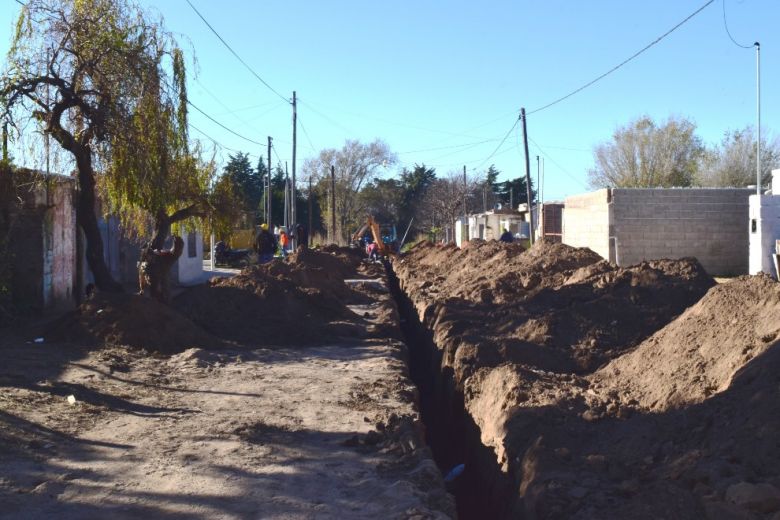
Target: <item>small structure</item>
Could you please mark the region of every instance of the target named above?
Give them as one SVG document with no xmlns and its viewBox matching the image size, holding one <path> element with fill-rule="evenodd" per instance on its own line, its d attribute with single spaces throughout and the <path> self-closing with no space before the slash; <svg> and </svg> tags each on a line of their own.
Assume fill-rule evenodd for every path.
<svg viewBox="0 0 780 520">
<path fill-rule="evenodd" d="M 750 188 L 658 188 L 636 189 L 605 189 L 566 198 L 564 207 L 562 237 L 564 244 L 580 247 L 588 247 L 608 260 L 622 266 L 635 264 L 643 260 L 666 258 L 695 257 L 711 275 L 737 275 L 748 273 L 748 234 L 745 224 L 748 218 Z"/>
<path fill-rule="evenodd" d="M 498 240 L 504 229 L 507 229 L 515 235 L 519 234 L 527 237 L 529 233 L 529 224 L 524 219 L 522 214 L 512 209 L 496 209 L 459 218 L 455 221 L 455 241 L 457 246 L 462 248 L 464 241 L 473 239 L 492 240 Z"/>
<path fill-rule="evenodd" d="M 11 268 L 13 273 L 12 290 L 15 304 L 20 307 L 36 311 L 69 309 L 75 305 L 75 298 L 77 255 L 76 215 L 73 203 L 75 191 L 75 180 L 69 177 L 20 169 L 13 173 L 17 185 L 25 185 L 30 188 L 16 191 L 22 200 L 17 220 L 11 229 L 10 241 Z"/>
<path fill-rule="evenodd" d="M 749 274 L 756 274 L 763 272 L 770 274 L 777 279 L 778 275 L 776 260 L 777 250 L 777 242 L 780 238 L 780 168 L 772 171 L 771 191 L 765 194 L 759 195 L 754 193 L 749 196 Z"/>
</svg>

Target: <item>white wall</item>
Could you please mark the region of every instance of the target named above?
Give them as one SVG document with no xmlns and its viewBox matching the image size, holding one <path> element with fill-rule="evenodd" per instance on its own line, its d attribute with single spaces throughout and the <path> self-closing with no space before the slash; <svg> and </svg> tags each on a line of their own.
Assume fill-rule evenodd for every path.
<svg viewBox="0 0 780 520">
<path fill-rule="evenodd" d="M 184 241 L 184 249 L 174 268 L 177 274 L 176 281 L 181 285 L 185 285 L 198 282 L 202 277 L 203 269 L 203 235 L 199 232 L 193 233 L 184 233 L 182 237 Z"/>
</svg>

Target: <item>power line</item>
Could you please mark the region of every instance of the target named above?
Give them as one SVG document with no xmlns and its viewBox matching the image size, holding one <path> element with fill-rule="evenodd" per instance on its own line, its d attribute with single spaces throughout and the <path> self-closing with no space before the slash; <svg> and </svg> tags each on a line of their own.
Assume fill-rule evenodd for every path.
<svg viewBox="0 0 780 520">
<path fill-rule="evenodd" d="M 188 122 L 188 126 L 195 130 L 211 141 L 217 146 L 231 152 L 238 153 L 242 153 L 249 156 L 257 158 L 261 158 L 262 156 L 255 154 L 244 152 L 227 146 L 221 143 L 202 130 L 191 123 Z"/>
<path fill-rule="evenodd" d="M 402 155 L 414 153 L 418 153 L 436 151 L 444 150 L 467 147 L 498 141 L 501 138 L 493 138 L 471 143 L 465 143 L 457 145 L 452 145 L 448 146 L 423 149 L 400 152 L 397 152 L 398 155 Z"/>
<path fill-rule="evenodd" d="M 517 125 L 520 120 L 520 116 L 518 116 L 514 123 L 493 152 L 476 167 L 476 170 L 480 168 L 492 158 L 493 158 L 506 141 L 512 132 L 517 126 Z"/>
<path fill-rule="evenodd" d="M 297 116 L 297 122 L 300 124 L 304 134 L 309 144 L 312 151 L 316 152 L 316 149 L 312 143 L 312 142 L 306 129 L 301 120 L 300 115 L 299 113 Z"/>
<path fill-rule="evenodd" d="M 189 5 L 198 16 L 217 37 L 222 43 L 263 85 L 264 85 L 270 90 L 282 99 L 289 103 L 290 101 L 272 87 L 243 60 L 211 25 L 189 0 L 186 0 Z"/>
<path fill-rule="evenodd" d="M 527 113 L 529 115 L 539 112 L 563 101 L 589 87 L 622 67 L 658 43 L 695 16 L 716 0 L 709 0 L 703 5 L 676 25 L 643 48 L 608 71 L 602 74 L 591 81 L 569 93 L 539 108 L 533 110 Z"/>
<path fill-rule="evenodd" d="M 267 145 L 263 143 L 255 141 L 240 134 L 229 128 L 215 119 L 211 116 L 206 113 L 190 101 L 188 99 L 187 103 L 194 108 L 203 115 L 216 124 L 225 130 L 251 143 L 261 146 L 266 147 Z"/>
<path fill-rule="evenodd" d="M 569 172 L 544 151 L 544 149 L 529 136 L 528 137 L 529 141 L 537 148 L 542 155 L 561 170 L 565 174 L 585 189 L 588 189 L 584 182 Z"/>
<path fill-rule="evenodd" d="M 723 16 L 724 27 L 727 34 L 730 40 L 738 47 L 745 49 L 749 49 L 753 48 L 753 45 L 743 45 L 739 43 L 734 39 L 729 30 L 727 22 L 726 11 L 726 0 L 722 0 Z"/>
</svg>

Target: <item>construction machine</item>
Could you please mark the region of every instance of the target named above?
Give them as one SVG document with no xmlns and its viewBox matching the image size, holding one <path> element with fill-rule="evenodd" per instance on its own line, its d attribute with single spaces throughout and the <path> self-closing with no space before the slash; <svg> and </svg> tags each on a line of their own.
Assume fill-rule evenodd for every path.
<svg viewBox="0 0 780 520">
<path fill-rule="evenodd" d="M 376 252 L 379 256 L 385 257 L 398 252 L 398 244 L 395 226 L 387 226 L 381 227 L 376 221 L 373 216 L 369 215 L 364 225 L 355 233 L 351 236 L 351 243 L 356 247 L 364 247 L 371 243 L 375 244 Z M 370 232 L 370 240 L 364 240 L 364 238 L 367 232 Z"/>
</svg>

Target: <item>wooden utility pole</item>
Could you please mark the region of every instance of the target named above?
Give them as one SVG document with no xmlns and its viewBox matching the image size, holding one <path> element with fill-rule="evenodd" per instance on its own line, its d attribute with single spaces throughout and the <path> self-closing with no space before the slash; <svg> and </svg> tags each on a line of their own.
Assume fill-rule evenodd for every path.
<svg viewBox="0 0 780 520">
<path fill-rule="evenodd" d="M 267 154 L 267 188 L 266 195 L 267 193 L 266 202 L 266 224 L 268 224 L 269 229 L 273 234 L 272 217 L 272 184 L 271 180 L 272 176 L 271 158 L 272 144 L 272 137 L 268 135 Z"/>
<path fill-rule="evenodd" d="M 297 100 L 296 91 L 293 91 L 292 105 L 293 111 L 293 130 L 292 153 L 292 200 L 291 213 L 293 225 L 297 224 L 296 197 L 296 164 L 297 142 Z M 293 248 L 297 248 L 297 242 L 294 237 L 292 242 Z"/>
<path fill-rule="evenodd" d="M 528 148 L 527 132 L 525 108 L 521 108 L 521 115 L 523 134 L 525 157 L 526 181 L 527 203 L 529 218 L 529 227 L 530 243 L 534 244 L 534 220 L 532 208 L 532 194 L 530 178 L 530 164 Z"/>
<path fill-rule="evenodd" d="M 336 236 L 336 206 L 335 183 L 335 166 L 331 164 L 331 225 L 332 233 L 331 242 L 335 244 Z"/>
<path fill-rule="evenodd" d="M 310 173 L 308 183 L 308 217 L 307 238 L 311 236 L 312 231 L 313 217 L 312 189 L 312 177 Z M 308 244 L 304 244 L 305 247 L 308 247 Z"/>
<path fill-rule="evenodd" d="M 3 163 L 7 164 L 8 160 L 8 137 L 7 122 L 3 122 L 2 139 L 2 147 L 3 145 L 2 153 L 2 157 Z"/>
</svg>

